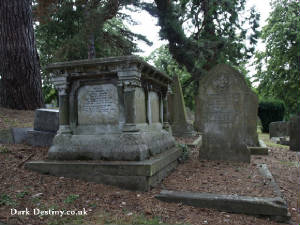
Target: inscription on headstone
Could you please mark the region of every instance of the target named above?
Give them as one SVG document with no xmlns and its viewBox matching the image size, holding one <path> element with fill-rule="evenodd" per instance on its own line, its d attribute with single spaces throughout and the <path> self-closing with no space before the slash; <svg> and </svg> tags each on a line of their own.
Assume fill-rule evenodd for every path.
<svg viewBox="0 0 300 225">
<path fill-rule="evenodd" d="M 114 123 L 118 122 L 118 117 L 119 113 L 118 104 L 117 88 L 111 84 L 102 84 L 100 85 L 89 85 L 81 87 L 78 92 L 78 124 L 85 125 L 91 125 L 99 123 Z"/>
<path fill-rule="evenodd" d="M 216 66 L 201 79 L 197 98 L 196 121 L 196 127 L 201 129 L 199 130 L 203 132 L 203 144 L 200 150 L 199 157 L 202 159 L 235 161 L 250 162 L 250 153 L 247 147 L 249 141 L 247 136 L 249 128 L 256 127 L 256 123 L 252 126 L 246 123 L 253 120 L 248 118 L 251 114 L 247 114 L 247 110 L 251 110 L 246 102 L 255 102 L 249 97 L 258 97 L 249 94 L 252 90 L 247 86 L 243 77 L 240 73 L 229 66 L 222 64 Z M 253 107 L 257 107 L 257 105 L 253 105 Z"/>
</svg>

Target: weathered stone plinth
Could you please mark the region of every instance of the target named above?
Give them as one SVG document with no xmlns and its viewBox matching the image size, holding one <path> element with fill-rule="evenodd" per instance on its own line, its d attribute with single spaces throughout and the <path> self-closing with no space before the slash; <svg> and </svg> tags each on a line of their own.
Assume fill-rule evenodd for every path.
<svg viewBox="0 0 300 225">
<path fill-rule="evenodd" d="M 142 132 L 130 133 L 87 135 L 57 135 L 54 140 L 53 144 L 48 153 L 48 158 L 55 160 L 126 160 L 139 161 L 148 159 L 149 157 L 165 151 L 174 146 L 174 139 L 169 135 L 167 131 L 162 130 L 159 132 Z"/>
<path fill-rule="evenodd" d="M 98 183 L 102 183 L 116 186 L 127 189 L 144 191 L 148 191 L 150 188 L 155 186 L 177 166 L 177 159 L 181 154 L 181 150 L 174 148 L 160 154 L 159 154 L 147 160 L 141 161 L 54 161 L 50 160 L 44 161 L 32 161 L 25 164 L 26 168 L 40 173 L 66 177 L 79 179 Z"/>
</svg>

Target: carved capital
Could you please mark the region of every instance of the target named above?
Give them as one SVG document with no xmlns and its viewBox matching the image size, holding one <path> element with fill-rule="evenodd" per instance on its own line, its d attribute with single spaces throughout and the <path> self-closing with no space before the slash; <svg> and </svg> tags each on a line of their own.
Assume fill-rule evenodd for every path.
<svg viewBox="0 0 300 225">
<path fill-rule="evenodd" d="M 67 80 L 67 75 L 65 75 L 61 76 L 52 78 L 52 81 L 55 87 L 58 91 L 59 93 L 59 95 L 67 95 L 67 94 L 69 83 Z"/>
<path fill-rule="evenodd" d="M 126 92 L 135 90 L 136 87 L 141 87 L 141 82 L 138 80 L 125 80 L 121 82 L 123 87 L 124 87 L 124 91 Z"/>
</svg>

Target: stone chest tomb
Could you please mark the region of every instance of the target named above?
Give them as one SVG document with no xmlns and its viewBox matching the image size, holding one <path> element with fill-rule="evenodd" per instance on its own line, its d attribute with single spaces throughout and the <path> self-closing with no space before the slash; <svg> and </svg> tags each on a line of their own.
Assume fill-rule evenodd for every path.
<svg viewBox="0 0 300 225">
<path fill-rule="evenodd" d="M 72 160 L 93 160 L 88 162 L 99 162 L 96 167 L 105 168 L 97 172 L 99 178 L 89 179 L 102 183 L 114 184 L 132 189 L 146 190 L 153 184 L 158 182 L 172 169 L 176 166 L 180 151 L 175 148 L 175 141 L 168 131 L 167 93 L 172 80 L 167 76 L 135 56 L 125 56 L 107 58 L 56 63 L 50 65 L 46 68 L 52 73 L 54 86 L 59 90 L 59 129 L 48 152 L 48 159 L 63 161 L 70 165 Z M 64 174 L 56 174 L 66 169 L 65 173 L 69 173 L 62 163 L 54 163 L 53 168 L 63 167 L 55 172 L 49 165 L 46 172 L 58 175 Z M 37 169 L 37 163 L 32 163 L 29 167 Z M 99 173 L 103 175 L 100 182 Z M 69 176 L 77 177 L 75 174 Z M 122 174 L 126 177 L 121 178 Z M 81 170 L 76 172 L 80 174 Z"/>
<path fill-rule="evenodd" d="M 199 132 L 203 132 L 203 143 L 199 155 L 201 159 L 235 161 L 250 162 L 250 152 L 246 146 L 258 146 L 258 138 L 256 128 L 258 101 L 257 97 L 247 85 L 242 75 L 237 71 L 229 66 L 224 64 L 220 64 L 211 69 L 199 82 L 199 88 L 198 95 L 196 99 L 196 111 L 195 126 Z"/>
</svg>

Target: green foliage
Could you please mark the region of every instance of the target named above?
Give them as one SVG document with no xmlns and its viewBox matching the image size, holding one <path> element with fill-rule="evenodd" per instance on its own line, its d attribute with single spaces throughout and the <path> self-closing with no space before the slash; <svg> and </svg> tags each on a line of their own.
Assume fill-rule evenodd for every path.
<svg viewBox="0 0 300 225">
<path fill-rule="evenodd" d="M 15 206 L 16 204 L 16 203 L 9 195 L 5 194 L 1 194 L 0 197 L 0 206 L 4 205 L 9 206 Z"/>
<path fill-rule="evenodd" d="M 284 103 L 280 100 L 270 99 L 263 99 L 259 101 L 258 115 L 261 121 L 262 125 L 262 132 L 268 133 L 269 131 L 269 124 L 272 122 L 278 121 L 282 121 L 284 117 L 285 109 Z"/>
<path fill-rule="evenodd" d="M 9 153 L 12 151 L 10 150 L 5 146 L 0 145 L 0 153 L 5 154 L 5 153 Z"/>
<path fill-rule="evenodd" d="M 55 88 L 49 85 L 44 85 L 42 88 L 44 99 L 45 104 L 50 104 L 57 101 L 58 95 L 58 94 Z"/>
<path fill-rule="evenodd" d="M 257 79 L 260 83 L 258 89 L 260 96 L 270 97 L 280 99 L 284 102 L 287 108 L 286 115 L 287 119 L 291 113 L 292 114 L 299 112 L 300 106 L 300 81 L 299 77 L 300 65 L 300 14 L 300 7 L 299 0 L 274 0 L 272 3 L 272 11 L 268 19 L 268 24 L 263 28 L 261 37 L 266 44 L 266 50 L 256 54 L 256 67 L 258 72 L 256 76 Z"/>
<path fill-rule="evenodd" d="M 17 192 L 16 197 L 20 199 L 20 198 L 24 198 L 25 196 L 29 195 L 29 192 L 27 191 L 23 191 L 18 193 Z"/>
<path fill-rule="evenodd" d="M 36 41 L 40 59 L 43 84 L 43 92 L 46 102 L 49 103 L 55 99 L 56 95 L 52 86 L 50 74 L 44 69 L 47 64 L 55 62 L 75 60 L 88 58 L 91 36 L 95 52 L 95 57 L 102 57 L 126 55 L 131 55 L 132 53 L 141 51 L 133 40 L 140 40 L 150 45 L 151 43 L 142 35 L 131 32 L 124 24 L 123 20 L 131 21 L 131 17 L 123 13 L 118 13 L 120 6 L 128 4 L 130 2 L 135 3 L 135 1 L 120 1 L 120 5 L 114 3 L 117 1 L 94 1 L 70 0 L 60 1 L 52 0 L 45 2 L 41 0 L 36 0 L 33 11 L 34 11 L 37 22 L 35 25 Z"/>
<path fill-rule="evenodd" d="M 71 204 L 75 202 L 79 197 L 79 195 L 75 194 L 71 194 L 68 196 L 67 197 L 64 201 L 64 203 L 69 204 Z"/>
<path fill-rule="evenodd" d="M 145 60 L 153 64 L 156 68 L 165 73 L 169 76 L 172 77 L 176 75 L 179 75 L 180 81 L 182 85 L 183 92 L 185 103 L 186 106 L 193 110 L 195 106 L 194 101 L 194 95 L 196 94 L 196 90 L 195 83 L 192 83 L 188 85 L 184 84 L 188 82 L 191 77 L 190 73 L 188 72 L 184 66 L 180 66 L 172 57 L 169 51 L 168 45 L 162 45 L 162 46 L 153 51 L 149 56 L 145 58 Z"/>
<path fill-rule="evenodd" d="M 161 29 L 160 36 L 169 41 L 169 49 L 172 56 L 181 66 L 185 66 L 186 69 L 192 76 L 190 80 L 197 80 L 211 68 L 218 63 L 225 62 L 230 62 L 234 65 L 238 65 L 251 57 L 251 54 L 255 51 L 253 46 L 257 43 L 258 34 L 257 30 L 258 26 L 259 16 L 253 8 L 249 15 L 245 17 L 246 12 L 244 10 L 246 0 L 212 0 L 208 1 L 180 0 L 175 1 L 163 0 L 155 0 L 156 7 L 149 5 L 145 8 L 153 15 L 158 17 Z M 249 45 L 244 44 L 247 37 Z M 239 16 L 244 14 L 244 20 Z M 246 24 L 248 25 L 247 29 L 244 28 Z"/>
</svg>

